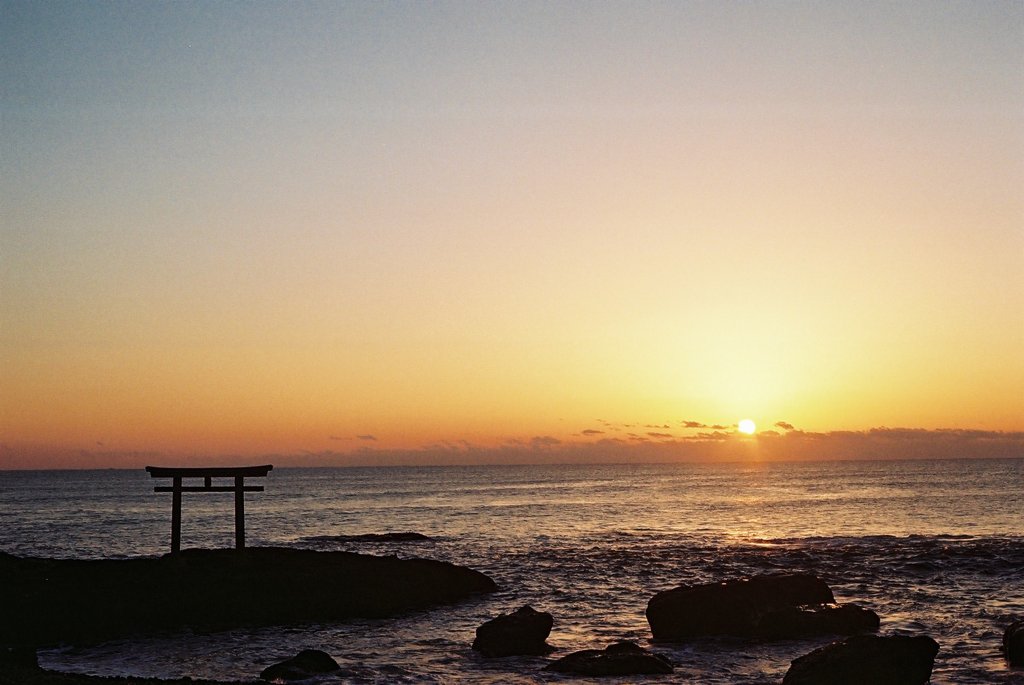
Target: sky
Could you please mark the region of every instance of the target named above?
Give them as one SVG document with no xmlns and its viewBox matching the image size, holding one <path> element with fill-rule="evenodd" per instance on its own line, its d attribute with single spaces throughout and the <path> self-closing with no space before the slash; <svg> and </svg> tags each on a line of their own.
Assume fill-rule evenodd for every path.
<svg viewBox="0 0 1024 685">
<path fill-rule="evenodd" d="M 0 2 L 0 468 L 94 467 L 230 461 L 308 464 L 1024 455 L 1024 5 L 1018 2 L 174 2 Z M 753 437 L 735 430 L 745 417 L 758 423 Z"/>
</svg>

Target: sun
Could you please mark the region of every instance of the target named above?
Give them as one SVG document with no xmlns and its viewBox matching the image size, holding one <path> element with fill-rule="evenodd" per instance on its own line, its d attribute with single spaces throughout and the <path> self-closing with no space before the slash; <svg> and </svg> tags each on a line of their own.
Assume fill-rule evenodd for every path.
<svg viewBox="0 0 1024 685">
<path fill-rule="evenodd" d="M 753 420 L 748 419 L 744 419 L 738 422 L 738 431 L 747 435 L 751 435 L 755 433 L 756 429 L 756 425 Z"/>
</svg>

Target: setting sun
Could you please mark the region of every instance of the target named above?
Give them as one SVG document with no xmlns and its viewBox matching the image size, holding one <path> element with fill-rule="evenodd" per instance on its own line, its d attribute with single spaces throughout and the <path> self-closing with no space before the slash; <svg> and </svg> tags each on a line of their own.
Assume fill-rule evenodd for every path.
<svg viewBox="0 0 1024 685">
<path fill-rule="evenodd" d="M 749 435 L 752 435 L 756 430 L 756 425 L 753 420 L 747 419 L 742 419 L 738 424 L 738 428 L 739 432 Z"/>
</svg>

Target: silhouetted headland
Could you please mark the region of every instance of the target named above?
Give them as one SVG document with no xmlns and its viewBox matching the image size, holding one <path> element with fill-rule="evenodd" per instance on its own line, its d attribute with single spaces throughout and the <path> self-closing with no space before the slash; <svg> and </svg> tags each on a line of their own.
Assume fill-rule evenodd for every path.
<svg viewBox="0 0 1024 685">
<path fill-rule="evenodd" d="M 111 639 L 172 629 L 219 630 L 241 627 L 306 623 L 360 617 L 384 617 L 408 610 L 447 603 L 497 589 L 491 578 L 474 570 L 434 560 L 371 556 L 348 552 L 323 552 L 284 548 L 251 548 L 243 550 L 188 550 L 158 558 L 106 560 L 63 560 L 17 557 L 0 552 L 0 644 L 40 646 L 62 643 L 91 644 Z"/>
</svg>

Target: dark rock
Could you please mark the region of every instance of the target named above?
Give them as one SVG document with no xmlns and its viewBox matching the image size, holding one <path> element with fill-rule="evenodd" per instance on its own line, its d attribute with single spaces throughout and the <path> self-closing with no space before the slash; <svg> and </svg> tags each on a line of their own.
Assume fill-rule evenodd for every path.
<svg viewBox="0 0 1024 685">
<path fill-rule="evenodd" d="M 50 645 L 58 643 L 93 644 L 110 639 L 165 630 L 221 630 L 247 626 L 264 626 L 335 620 L 357 617 L 384 617 L 405 611 L 458 601 L 474 594 L 496 590 L 493 580 L 474 570 L 438 561 L 283 548 L 249 548 L 242 550 L 188 550 L 158 558 L 76 560 L 0 557 L 0 644 Z"/>
<path fill-rule="evenodd" d="M 329 673 L 340 669 L 339 665 L 333 658 L 323 651 L 307 649 L 302 651 L 296 656 L 268 667 L 261 672 L 260 678 L 270 681 L 275 679 L 288 680 L 304 680 L 319 674 Z"/>
<path fill-rule="evenodd" d="M 836 605 L 833 593 L 825 582 L 810 574 L 774 574 L 717 583 L 681 587 L 657 593 L 648 603 L 646 614 L 655 640 L 676 641 L 709 636 L 764 637 L 779 638 L 813 634 L 846 634 L 878 628 L 878 617 L 872 611 L 853 605 Z"/>
<path fill-rule="evenodd" d="M 783 680 L 783 685 L 863 685 L 867 683 L 874 685 L 923 685 L 929 681 L 935 657 L 939 648 L 938 643 L 926 636 L 892 636 L 858 635 L 822 647 L 793 661 Z"/>
<path fill-rule="evenodd" d="M 1007 660 L 1011 666 L 1024 666 L 1024 620 L 1017 620 L 1010 624 L 1006 630 L 1003 637 L 1003 650 Z"/>
<path fill-rule="evenodd" d="M 758 622 L 756 632 L 758 636 L 775 639 L 791 638 L 808 635 L 830 634 L 841 635 L 852 635 L 858 633 L 877 630 L 880 624 L 879 616 L 873 611 L 854 604 L 824 604 L 814 606 L 786 607 L 768 612 Z"/>
<path fill-rule="evenodd" d="M 411 542 L 430 541 L 431 538 L 423 534 L 415 532 L 389 532 L 387 533 L 374 533 L 351 535 L 335 535 L 309 536 L 302 540 L 313 542 Z"/>
<path fill-rule="evenodd" d="M 499 657 L 515 655 L 537 655 L 549 653 L 553 649 L 545 642 L 554 623 L 551 613 L 539 612 L 527 605 L 512 613 L 499 616 L 484 623 L 476 629 L 476 637 L 472 645 L 473 649 L 481 652 L 487 657 Z"/>
<path fill-rule="evenodd" d="M 547 665 L 544 670 L 588 676 L 614 676 L 673 673 L 673 666 L 666 657 L 651 652 L 630 641 L 622 641 L 613 644 L 602 650 L 584 650 L 570 654 Z"/>
<path fill-rule="evenodd" d="M 11 667 L 34 669 L 39 668 L 36 650 L 34 647 L 24 646 L 0 646 L 0 667 L 6 668 Z"/>
<path fill-rule="evenodd" d="M 11 665 L 0 668 L 0 685 L 253 685 L 259 681 L 253 679 L 224 681 L 220 680 L 215 681 L 211 680 L 186 677 L 172 679 L 132 677 L 100 676 L 60 671 L 48 670 L 36 667 Z"/>
</svg>

